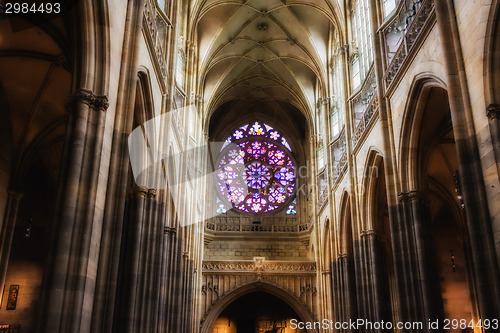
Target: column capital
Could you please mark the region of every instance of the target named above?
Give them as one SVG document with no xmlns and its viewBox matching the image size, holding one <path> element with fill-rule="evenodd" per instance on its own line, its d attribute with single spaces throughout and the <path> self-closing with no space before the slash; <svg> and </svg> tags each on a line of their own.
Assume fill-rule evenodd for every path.
<svg viewBox="0 0 500 333">
<path fill-rule="evenodd" d="M 340 260 L 346 259 L 348 258 L 348 254 L 346 253 L 342 253 L 337 255 L 337 259 Z"/>
<path fill-rule="evenodd" d="M 139 187 L 135 187 L 132 191 L 135 197 L 142 197 L 146 198 L 148 195 L 148 190 L 147 188 Z"/>
<path fill-rule="evenodd" d="M 370 230 L 364 230 L 360 232 L 360 236 L 363 238 L 364 237 L 368 238 L 372 238 L 376 236 L 376 231 L 372 229 L 368 229 Z"/>
<path fill-rule="evenodd" d="M 151 199 L 151 198 L 155 198 L 157 194 L 157 190 L 155 189 L 148 189 L 147 193 L 147 197 Z"/>
<path fill-rule="evenodd" d="M 487 106 L 486 110 L 486 114 L 489 119 L 499 119 L 500 117 L 500 105 L 498 104 L 491 104 Z"/>
<path fill-rule="evenodd" d="M 398 194 L 399 201 L 402 203 L 410 202 L 414 200 L 423 199 L 425 198 L 425 194 L 421 191 L 417 190 L 413 190 L 406 192 L 402 192 Z"/>
<path fill-rule="evenodd" d="M 79 88 L 73 95 L 69 97 L 69 100 L 66 106 L 67 110 L 70 111 L 75 108 L 77 104 L 82 103 L 87 105 L 88 107 L 98 111 L 106 111 L 109 106 L 109 101 L 107 95 L 97 95 L 90 90 L 83 88 Z"/>
<path fill-rule="evenodd" d="M 108 97 L 104 95 L 99 95 L 101 96 L 94 96 L 94 101 L 93 108 L 98 111 L 107 111 L 107 110 L 109 106 L 109 102 Z"/>
<path fill-rule="evenodd" d="M 176 234 L 177 230 L 175 227 L 171 227 L 165 226 L 164 228 L 164 232 L 165 234 L 174 235 Z"/>
</svg>

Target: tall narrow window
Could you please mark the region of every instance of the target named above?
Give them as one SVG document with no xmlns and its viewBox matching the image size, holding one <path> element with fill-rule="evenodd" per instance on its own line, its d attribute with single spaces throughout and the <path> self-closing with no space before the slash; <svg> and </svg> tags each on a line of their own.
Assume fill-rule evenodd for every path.
<svg viewBox="0 0 500 333">
<path fill-rule="evenodd" d="M 331 140 L 335 139 L 339 134 L 342 129 L 344 116 L 344 105 L 343 103 L 345 94 L 345 90 L 344 83 L 345 85 L 344 66 L 344 56 L 345 48 L 341 46 L 341 45 L 338 33 L 335 32 L 332 46 L 333 54 L 331 60 L 331 69 L 333 93 L 330 103 L 329 115 Z"/>
<path fill-rule="evenodd" d="M 355 54 L 352 59 L 352 64 L 351 68 L 352 80 L 353 89 L 357 88 L 361 83 L 360 69 L 360 65 L 359 56 L 356 54 Z"/>
<path fill-rule="evenodd" d="M 332 136 L 334 137 L 338 135 L 340 131 L 340 117 L 338 108 L 335 105 L 332 109 L 330 117 L 331 127 Z"/>
<path fill-rule="evenodd" d="M 165 11 L 165 0 L 157 0 L 158 7 L 163 11 Z"/>
<path fill-rule="evenodd" d="M 176 80 L 179 86 L 183 87 L 184 82 L 184 78 L 185 72 L 184 74 L 185 68 L 185 55 L 183 50 L 179 48 L 177 55 L 176 74 Z"/>
<path fill-rule="evenodd" d="M 386 17 L 394 11 L 396 7 L 396 0 L 383 0 L 383 3 L 384 17 Z"/>
<path fill-rule="evenodd" d="M 352 65 L 352 89 L 358 88 L 367 75 L 373 61 L 373 48 L 371 22 L 369 0 L 354 0 L 350 2 L 351 16 L 351 34 L 350 39 L 351 43 Z"/>
</svg>

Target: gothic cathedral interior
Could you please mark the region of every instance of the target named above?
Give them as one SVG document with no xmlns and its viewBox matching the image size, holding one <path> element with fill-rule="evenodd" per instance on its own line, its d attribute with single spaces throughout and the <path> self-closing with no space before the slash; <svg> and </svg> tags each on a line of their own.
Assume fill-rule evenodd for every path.
<svg viewBox="0 0 500 333">
<path fill-rule="evenodd" d="M 500 0 L 0 0 L 0 333 L 78 333 L 113 332 L 144 333 L 445 333 L 500 333 Z"/>
</svg>

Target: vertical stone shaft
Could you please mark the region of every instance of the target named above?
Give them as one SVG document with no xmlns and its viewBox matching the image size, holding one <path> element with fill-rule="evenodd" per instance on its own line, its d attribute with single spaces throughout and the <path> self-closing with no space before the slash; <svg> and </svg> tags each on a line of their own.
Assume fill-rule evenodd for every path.
<svg viewBox="0 0 500 333">
<path fill-rule="evenodd" d="M 500 287 L 498 283 L 499 269 L 494 244 L 491 223 L 480 162 L 471 110 L 470 100 L 459 35 L 453 2 L 448 0 L 442 1 L 435 1 L 436 14 L 440 35 L 443 45 L 443 51 L 447 74 L 449 101 L 459 165 L 468 229 L 470 236 L 478 302 L 481 317 L 485 319 L 500 317 Z M 493 332 L 492 328 L 484 332 Z"/>
<path fill-rule="evenodd" d="M 13 191 L 8 191 L 6 207 L 1 227 L 0 242 L 0 289 L 1 287 L 0 297 L 3 297 L 3 293 L 5 289 L 5 284 L 7 271 L 14 232 L 17 219 L 17 215 L 20 201 L 23 195 L 20 193 Z"/>
</svg>

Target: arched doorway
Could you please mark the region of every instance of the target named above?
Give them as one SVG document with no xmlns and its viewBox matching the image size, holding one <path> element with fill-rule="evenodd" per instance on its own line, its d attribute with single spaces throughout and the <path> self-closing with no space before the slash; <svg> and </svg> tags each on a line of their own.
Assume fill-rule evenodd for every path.
<svg viewBox="0 0 500 333">
<path fill-rule="evenodd" d="M 318 330 L 304 330 L 294 329 L 291 320 L 294 319 L 298 322 L 315 322 L 312 316 L 305 306 L 299 302 L 296 298 L 287 292 L 271 284 L 260 282 L 256 282 L 239 288 L 224 297 L 209 310 L 202 321 L 201 333 L 264 333 L 269 330 L 278 329 L 274 332 L 285 333 L 316 333 Z"/>
<path fill-rule="evenodd" d="M 210 333 L 253 333 L 276 332 L 283 333 L 294 332 L 306 332 L 303 330 L 296 330 L 291 328 L 291 320 L 299 317 L 290 306 L 280 299 L 266 292 L 260 291 L 256 291 L 243 296 L 232 302 L 229 306 L 224 309 L 215 322 Z"/>
<path fill-rule="evenodd" d="M 455 318 L 466 319 L 469 323 L 475 312 L 471 295 L 472 288 L 470 284 L 472 277 L 469 256 L 469 246 L 468 233 L 462 198 L 458 159 L 447 93 L 443 88 L 435 87 L 428 87 L 423 90 L 423 101 L 425 105 L 418 136 L 417 165 L 416 170 L 421 170 L 415 174 L 416 187 L 425 200 L 424 204 L 427 226 L 423 226 L 432 236 L 432 243 L 428 243 L 427 247 L 433 252 L 435 270 L 438 276 L 442 303 L 442 310 L 447 318 Z"/>
</svg>

